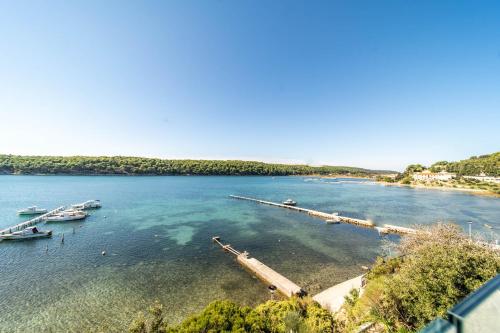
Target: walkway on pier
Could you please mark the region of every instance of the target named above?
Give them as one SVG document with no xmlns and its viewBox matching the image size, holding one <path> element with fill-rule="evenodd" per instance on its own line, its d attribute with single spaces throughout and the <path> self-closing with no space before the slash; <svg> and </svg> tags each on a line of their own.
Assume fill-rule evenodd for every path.
<svg viewBox="0 0 500 333">
<path fill-rule="evenodd" d="M 44 217 L 45 218 L 61 211 L 65 209 L 65 208 L 66 207 L 62 206 L 53 210 L 29 220 L 10 227 L 2 230 L 0 230 L 0 234 L 9 234 L 13 232 L 22 230 L 28 227 L 44 221 Z"/>
<path fill-rule="evenodd" d="M 363 281 L 364 274 L 354 278 L 343 282 L 325 290 L 319 293 L 312 298 L 320 304 L 323 308 L 328 310 L 333 313 L 338 311 L 343 305 L 345 300 L 345 296 L 349 296 L 351 289 L 357 289 L 360 294 L 362 293 Z"/>
<path fill-rule="evenodd" d="M 305 294 L 305 291 L 300 287 L 285 277 L 264 264 L 255 258 L 249 258 L 246 251 L 242 253 L 234 249 L 229 244 L 225 245 L 220 241 L 220 237 L 212 237 L 214 242 L 221 246 L 222 249 L 236 256 L 238 262 L 244 267 L 252 272 L 260 279 L 269 285 L 269 287 L 273 286 L 284 295 L 290 297 L 296 295 L 300 296 Z"/>
<path fill-rule="evenodd" d="M 318 217 L 329 220 L 353 224 L 368 227 L 374 227 L 373 222 L 366 220 L 358 219 L 342 216 L 335 214 L 331 214 L 314 210 L 304 208 L 296 206 L 291 206 L 273 202 L 252 198 L 234 195 L 230 195 L 230 197 L 235 199 L 246 200 L 268 205 L 289 209 L 306 213 L 310 215 Z"/>
<path fill-rule="evenodd" d="M 358 219 L 342 216 L 335 214 L 330 214 L 323 212 L 318 211 L 295 206 L 291 206 L 278 203 L 247 197 L 234 195 L 230 195 L 231 198 L 250 201 L 282 208 L 284 208 L 306 213 L 309 215 L 325 219 L 327 223 L 338 222 L 353 224 L 359 226 L 371 228 L 375 228 L 379 233 L 384 234 L 390 233 L 403 234 L 412 234 L 417 232 L 417 230 L 410 228 L 391 225 L 386 224 L 382 227 L 377 227 L 373 222 L 368 220 Z"/>
</svg>

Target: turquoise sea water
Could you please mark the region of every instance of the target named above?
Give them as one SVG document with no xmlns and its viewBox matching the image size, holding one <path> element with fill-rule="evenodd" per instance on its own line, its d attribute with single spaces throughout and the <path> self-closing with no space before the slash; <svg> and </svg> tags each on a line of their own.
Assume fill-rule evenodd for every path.
<svg viewBox="0 0 500 333">
<path fill-rule="evenodd" d="M 88 177 L 66 176 L 0 176 L 0 229 L 23 221 L 15 213 L 17 209 L 32 205 L 49 208 L 96 198 L 102 200 L 103 208 L 91 212 L 91 216 L 83 222 L 42 225 L 55 231 L 52 239 L 18 242 L 0 241 L 0 332 L 82 332 L 99 330 L 114 332 L 123 332 L 133 317 L 157 299 L 164 303 L 170 322 L 177 322 L 216 299 L 228 298 L 243 304 L 253 305 L 270 298 L 266 287 L 240 267 L 230 255 L 226 254 L 212 244 L 211 236 L 218 235 L 239 250 L 247 250 L 254 256 L 314 294 L 334 284 L 361 273 L 361 266 L 370 264 L 381 250 L 381 239 L 375 231 L 344 224 L 327 225 L 321 220 L 296 212 L 228 198 L 229 194 L 252 196 L 268 200 L 281 201 L 289 197 L 298 201 L 300 206 L 354 217 L 369 218 L 379 224 L 387 223 L 405 226 L 450 221 L 465 227 L 468 221 L 473 221 L 473 231 L 497 239 L 500 229 L 500 200 L 454 192 L 381 186 L 368 181 L 320 179 L 297 177 Z M 66 237 L 63 245 L 60 240 L 63 232 Z M 493 229 L 484 228 L 485 223 L 491 225 Z"/>
</svg>

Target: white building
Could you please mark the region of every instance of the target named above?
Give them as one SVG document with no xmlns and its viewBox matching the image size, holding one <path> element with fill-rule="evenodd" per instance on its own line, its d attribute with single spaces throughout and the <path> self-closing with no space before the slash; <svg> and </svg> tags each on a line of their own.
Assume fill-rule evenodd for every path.
<svg viewBox="0 0 500 333">
<path fill-rule="evenodd" d="M 489 182 L 496 183 L 500 184 L 500 177 L 487 176 L 483 171 L 479 176 L 463 176 L 463 178 L 468 179 L 472 179 L 477 180 L 483 182 Z"/>
<path fill-rule="evenodd" d="M 452 173 L 449 173 L 445 171 L 441 171 L 437 173 L 434 173 L 428 170 L 423 170 L 425 171 L 414 173 L 412 176 L 413 180 L 420 181 L 433 181 L 435 180 L 448 181 L 456 177 L 456 174 Z"/>
</svg>

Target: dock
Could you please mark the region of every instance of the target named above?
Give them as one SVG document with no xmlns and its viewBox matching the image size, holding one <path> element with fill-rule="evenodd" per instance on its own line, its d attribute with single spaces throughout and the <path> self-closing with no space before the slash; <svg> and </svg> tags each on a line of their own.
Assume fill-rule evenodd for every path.
<svg viewBox="0 0 500 333">
<path fill-rule="evenodd" d="M 251 201 L 272 206 L 293 210 L 305 213 L 312 216 L 324 219 L 331 223 L 335 221 L 352 224 L 364 227 L 372 228 L 375 226 L 372 221 L 342 216 L 335 214 L 331 214 L 314 210 L 304 208 L 296 206 L 291 206 L 273 202 L 252 198 L 234 195 L 230 195 L 230 197 L 235 199 Z"/>
<path fill-rule="evenodd" d="M 34 225 L 38 223 L 43 222 L 45 218 L 52 215 L 64 210 L 66 206 L 62 206 L 53 210 L 29 220 L 10 227 L 2 230 L 0 230 L 0 234 L 9 234 L 13 232 L 22 230 L 26 228 Z"/>
<path fill-rule="evenodd" d="M 382 227 L 376 226 L 372 221 L 354 218 L 332 214 L 295 206 L 291 206 L 269 201 L 262 200 L 248 197 L 234 195 L 230 195 L 231 198 L 250 201 L 272 206 L 289 209 L 305 213 L 312 216 L 324 219 L 326 223 L 333 224 L 339 222 L 346 223 L 369 228 L 374 228 L 381 234 L 386 234 L 390 233 L 399 234 L 413 234 L 418 233 L 416 229 L 391 225 L 386 224 Z"/>
<path fill-rule="evenodd" d="M 255 275 L 265 283 L 268 284 L 270 291 L 277 290 L 282 294 L 288 297 L 297 296 L 303 296 L 307 294 L 303 289 L 285 277 L 264 264 L 255 258 L 249 257 L 249 253 L 245 251 L 241 252 L 237 251 L 228 244 L 224 245 L 221 241 L 220 237 L 216 236 L 211 239 L 216 243 L 225 251 L 235 255 L 238 262 L 245 268 Z"/>
</svg>

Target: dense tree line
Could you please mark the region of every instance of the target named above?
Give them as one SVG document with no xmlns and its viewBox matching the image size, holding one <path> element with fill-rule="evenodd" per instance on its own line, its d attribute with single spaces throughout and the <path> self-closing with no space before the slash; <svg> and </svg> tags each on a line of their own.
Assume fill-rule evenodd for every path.
<svg viewBox="0 0 500 333">
<path fill-rule="evenodd" d="M 483 172 L 487 175 L 492 176 L 500 176 L 500 152 L 496 152 L 488 155 L 474 156 L 468 159 L 463 160 L 455 162 L 440 161 L 433 164 L 429 169 L 434 172 L 438 172 L 442 170 L 458 174 L 459 175 L 478 175 Z"/>
<path fill-rule="evenodd" d="M 488 175 L 493 176 L 500 176 L 500 151 L 492 154 L 479 156 L 474 156 L 468 159 L 455 162 L 445 162 L 447 161 L 437 162 L 444 166 L 445 170 L 449 172 L 453 172 L 459 175 L 477 175 L 483 172 Z"/>
<path fill-rule="evenodd" d="M 399 174 L 396 180 L 400 181 L 404 179 L 410 180 L 413 173 L 417 172 L 421 172 L 427 169 L 433 172 L 448 171 L 446 172 L 455 173 L 459 176 L 474 176 L 483 173 L 489 176 L 500 176 L 500 152 L 496 152 L 488 155 L 474 156 L 468 159 L 454 162 L 440 161 L 434 163 L 428 168 L 420 164 L 412 164 L 408 166 L 403 173 Z"/>
<path fill-rule="evenodd" d="M 371 170 L 351 167 L 335 166 L 326 166 L 316 167 L 305 165 L 274 164 L 251 161 L 225 160 L 172 160 L 152 158 L 128 157 L 119 156 L 109 157 L 97 157 L 75 156 L 71 157 L 49 156 L 32 156 L 0 155 L 0 174 L 64 174 L 87 175 L 270 175 L 274 176 L 287 175 L 304 175 L 319 174 L 323 175 L 332 174 L 366 176 L 379 172 Z"/>
</svg>

